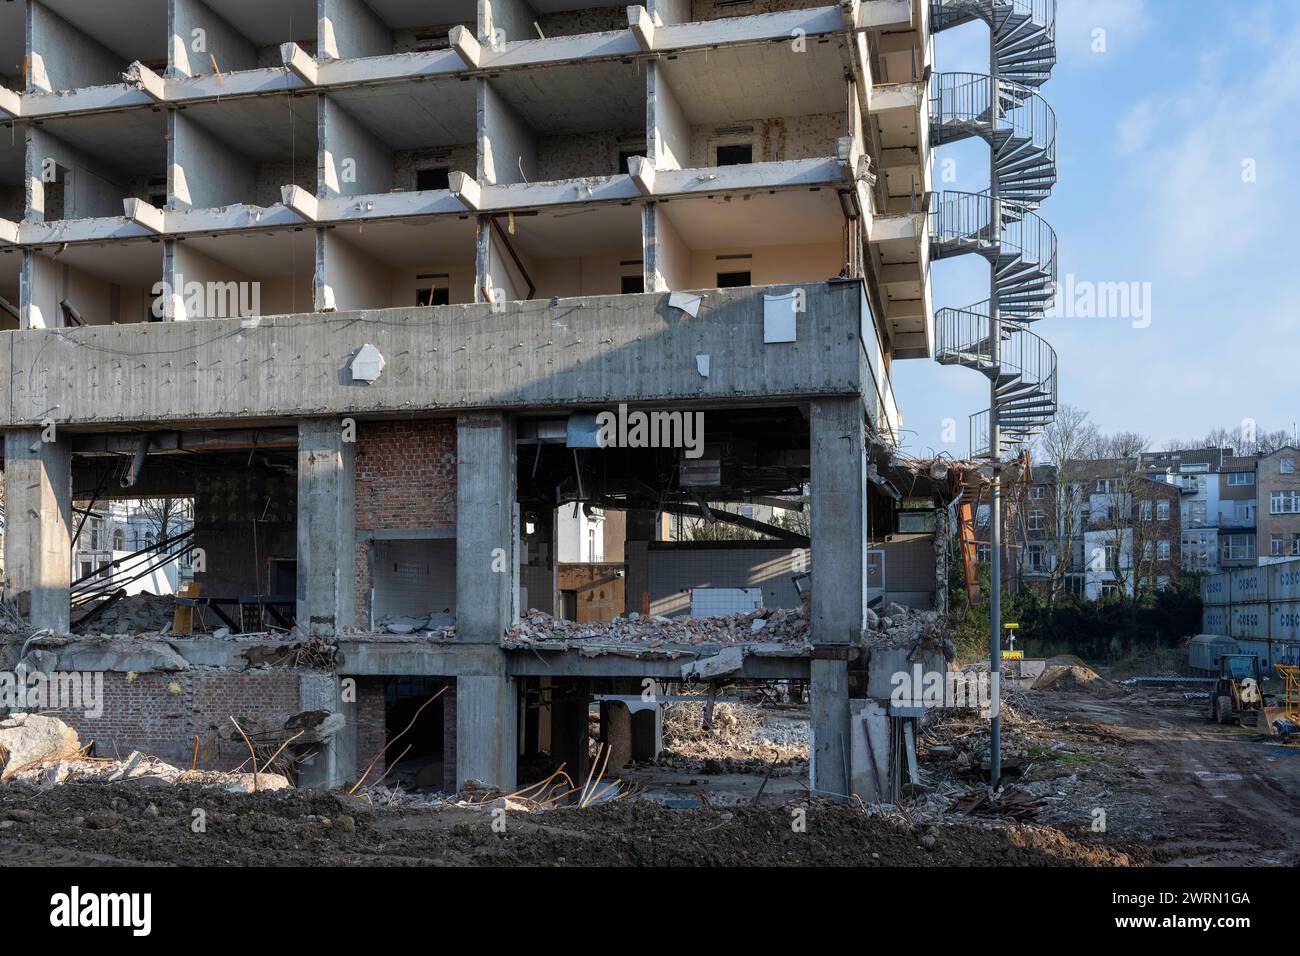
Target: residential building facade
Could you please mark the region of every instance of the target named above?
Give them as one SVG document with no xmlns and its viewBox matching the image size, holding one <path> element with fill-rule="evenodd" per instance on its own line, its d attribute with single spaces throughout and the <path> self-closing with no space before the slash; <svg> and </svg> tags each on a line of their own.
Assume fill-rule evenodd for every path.
<svg viewBox="0 0 1300 956">
<path fill-rule="evenodd" d="M 1256 473 L 1256 509 L 1258 525 L 1259 564 L 1300 556 L 1300 475 L 1297 471 L 1300 453 L 1295 446 L 1288 446 L 1258 458 Z"/>
<path fill-rule="evenodd" d="M 1182 543 L 1180 537 L 1182 493 L 1178 487 L 1139 473 L 1135 461 L 1088 461 L 1073 464 L 1069 483 L 1060 483 L 1055 468 L 1039 466 L 1021 494 L 1008 501 L 1004 518 L 1020 579 L 1030 586 L 1071 593 L 1092 600 L 1157 590 L 1167 585 L 1180 571 Z"/>
</svg>

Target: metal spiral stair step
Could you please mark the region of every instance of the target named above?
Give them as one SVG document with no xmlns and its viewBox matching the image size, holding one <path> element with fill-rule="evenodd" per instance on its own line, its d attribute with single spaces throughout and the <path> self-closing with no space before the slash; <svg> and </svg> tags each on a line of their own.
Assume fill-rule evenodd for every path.
<svg viewBox="0 0 1300 956">
<path fill-rule="evenodd" d="M 979 19 L 992 31 L 990 75 L 963 73 L 937 74 L 931 84 L 931 142 L 939 146 L 971 138 L 985 139 L 990 149 L 990 191 L 976 194 L 952 192 L 940 194 L 930 217 L 932 259 L 978 254 L 990 264 L 990 300 L 961 309 L 940 309 L 936 314 L 936 359 L 942 364 L 972 368 L 991 380 L 992 407 L 970 417 L 972 456 L 999 460 L 1010 450 L 1031 440 L 1052 422 L 1058 409 L 1056 353 L 1026 325 L 1044 316 L 1056 295 L 1058 262 L 1055 233 L 1035 212 L 1057 183 L 1055 115 L 1037 89 L 1048 80 L 1056 62 L 1055 36 L 1056 0 L 929 0 L 932 26 L 936 32 Z M 992 301 L 997 303 L 996 320 L 989 314 Z M 998 435 L 997 448 L 990 448 L 992 433 Z"/>
</svg>

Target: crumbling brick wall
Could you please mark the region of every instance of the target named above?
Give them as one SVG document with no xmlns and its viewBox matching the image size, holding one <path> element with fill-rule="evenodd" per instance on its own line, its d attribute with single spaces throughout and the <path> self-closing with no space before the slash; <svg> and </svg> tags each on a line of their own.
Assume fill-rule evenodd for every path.
<svg viewBox="0 0 1300 956">
<path fill-rule="evenodd" d="M 387 712 L 386 679 L 379 677 L 356 677 L 357 774 L 364 773 L 367 766 L 383 749 L 387 743 Z M 447 688 L 440 699 L 431 706 L 443 708 L 443 789 L 454 793 L 456 782 L 456 678 L 447 678 Z M 405 743 L 399 742 L 384 759 L 377 760 L 367 782 L 374 783 L 382 777 L 390 761 L 399 758 Z"/>
<path fill-rule="evenodd" d="M 247 747 L 224 738 L 230 716 L 261 718 L 285 717 L 300 710 L 299 671 L 274 669 L 262 671 L 214 671 L 126 673 L 104 672 L 102 715 L 94 719 L 79 713 L 58 713 L 59 717 L 77 730 L 83 744 L 93 743 L 95 756 L 124 757 L 133 749 L 154 755 L 183 768 L 189 768 L 194 754 L 194 741 L 197 734 L 201 751 L 200 769 L 233 769 L 248 758 Z M 209 731 L 224 724 L 222 738 L 209 746 Z"/>
<path fill-rule="evenodd" d="M 357 426 L 355 527 L 360 540 L 367 531 L 406 529 L 454 528 L 456 520 L 456 422 L 421 420 L 389 422 L 362 422 Z M 369 541 L 361 541 L 357 547 L 357 625 L 368 626 L 370 615 L 371 568 Z"/>
<path fill-rule="evenodd" d="M 356 677 L 357 771 L 360 775 L 383 749 L 387 741 L 385 679 L 380 677 Z M 367 781 L 372 783 L 382 775 L 387 761 L 378 760 Z"/>
</svg>

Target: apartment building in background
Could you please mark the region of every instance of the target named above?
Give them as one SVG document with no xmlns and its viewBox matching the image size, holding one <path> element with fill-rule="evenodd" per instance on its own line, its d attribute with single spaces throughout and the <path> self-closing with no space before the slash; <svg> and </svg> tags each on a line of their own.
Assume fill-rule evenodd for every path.
<svg viewBox="0 0 1300 956">
<path fill-rule="evenodd" d="M 1257 496 L 1256 509 L 1258 528 L 1258 551 L 1260 564 L 1300 557 L 1300 475 L 1296 472 L 1300 454 L 1295 446 L 1287 446 L 1269 454 L 1260 456 L 1257 461 L 1255 475 Z"/>
<path fill-rule="evenodd" d="M 1181 492 L 1178 488 L 1139 473 L 1135 461 L 1097 460 L 1073 463 L 1068 483 L 1061 483 L 1056 468 L 1038 465 L 1021 495 L 1011 498 L 1004 509 L 1004 525 L 1020 579 L 1028 586 L 1043 587 L 1056 570 L 1061 582 L 1061 590 L 1091 600 L 1164 588 L 1180 571 Z"/>
</svg>

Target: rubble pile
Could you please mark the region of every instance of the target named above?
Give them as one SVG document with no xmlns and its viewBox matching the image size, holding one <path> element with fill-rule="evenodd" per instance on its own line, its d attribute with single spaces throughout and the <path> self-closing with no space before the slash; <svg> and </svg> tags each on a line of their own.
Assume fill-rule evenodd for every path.
<svg viewBox="0 0 1300 956">
<path fill-rule="evenodd" d="M 75 634 L 137 634 L 161 631 L 173 621 L 175 608 L 173 595 L 156 595 L 146 592 L 120 598 L 100 614 L 73 628 Z M 74 612 L 74 618 L 83 616 L 87 608 Z"/>
<path fill-rule="evenodd" d="M 769 717 L 761 708 L 749 704 L 720 702 L 715 705 L 708 728 L 704 724 L 705 702 L 678 701 L 665 705 L 663 730 L 664 752 L 655 762 L 662 765 L 681 766 L 710 773 L 757 771 L 774 762 L 778 764 L 807 761 L 809 754 L 806 720 L 803 735 L 791 731 L 792 720 L 782 719 L 769 731 Z"/>
<path fill-rule="evenodd" d="M 45 789 L 67 783 L 127 784 L 145 787 L 156 787 L 189 784 L 235 794 L 288 789 L 292 786 L 286 777 L 279 773 L 193 770 L 182 770 L 158 758 L 132 751 L 125 759 L 74 758 L 48 761 L 18 773 L 12 779 Z"/>
<path fill-rule="evenodd" d="M 948 817 L 1020 819 L 1032 815 L 1037 822 L 1054 825 L 1090 820 L 1091 809 L 1103 803 L 1115 806 L 1114 789 L 1123 779 L 1123 738 L 1101 725 L 1049 709 L 1042 695 L 1005 689 L 1001 702 L 1004 789 L 989 795 L 987 788 L 989 720 L 971 711 L 944 711 L 926 725 L 917 742 L 923 785 L 906 805 L 908 817 L 925 822 L 945 822 Z M 987 794 L 988 801 L 974 799 L 976 794 Z"/>
<path fill-rule="evenodd" d="M 506 646 L 523 646 L 551 642 L 568 642 L 588 644 L 644 644 L 651 647 L 661 645 L 723 643 L 779 643 L 789 645 L 807 645 L 809 641 L 809 622 L 804 608 L 788 609 L 761 609 L 741 614 L 697 618 L 689 617 L 644 616 L 634 612 L 607 622 L 578 623 L 557 618 L 534 608 L 508 631 L 502 643 Z"/>
<path fill-rule="evenodd" d="M 388 616 L 376 621 L 374 632 L 398 635 L 409 635 L 440 639 L 454 639 L 456 618 L 455 614 L 446 611 L 432 613 L 423 617 L 403 616 Z"/>
<path fill-rule="evenodd" d="M 40 714 L 18 713 L 0 719 L 0 781 L 25 783 L 44 789 L 71 782 L 126 783 L 148 786 L 191 784 L 237 794 L 290 788 L 290 781 L 281 774 L 183 770 L 154 757 L 133 750 L 124 760 L 88 757 L 74 729 L 59 719 Z"/>
<path fill-rule="evenodd" d="M 1124 696 L 1129 692 L 1125 688 L 1099 675 L 1078 657 L 1069 655 L 1048 660 L 1042 673 L 1030 688 L 1036 691 L 1049 690 L 1055 692 L 1082 692 L 1101 699 L 1107 699 Z"/>
<path fill-rule="evenodd" d="M 933 610 L 915 610 L 892 602 L 886 607 L 883 615 L 868 609 L 866 613 L 867 621 L 866 641 L 874 646 L 919 648 L 939 652 L 949 661 L 955 659 L 956 649 L 949 627 L 941 614 Z"/>
</svg>

